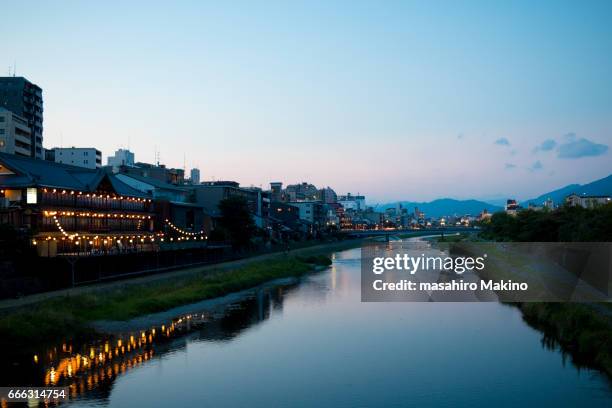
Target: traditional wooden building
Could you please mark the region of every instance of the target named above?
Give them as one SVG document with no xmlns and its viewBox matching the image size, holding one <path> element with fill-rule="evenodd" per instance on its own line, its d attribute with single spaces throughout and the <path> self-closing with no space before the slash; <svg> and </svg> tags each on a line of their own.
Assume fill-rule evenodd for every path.
<svg viewBox="0 0 612 408">
<path fill-rule="evenodd" d="M 153 245 L 156 239 L 162 238 L 154 232 L 154 211 L 152 197 L 131 187 L 104 169 L 89 169 L 0 153 L 0 222 L 30 233 L 33 244 L 39 246 L 39 254 L 53 256 L 58 253 L 81 252 L 95 252 L 108 253 L 125 251 Z"/>
</svg>

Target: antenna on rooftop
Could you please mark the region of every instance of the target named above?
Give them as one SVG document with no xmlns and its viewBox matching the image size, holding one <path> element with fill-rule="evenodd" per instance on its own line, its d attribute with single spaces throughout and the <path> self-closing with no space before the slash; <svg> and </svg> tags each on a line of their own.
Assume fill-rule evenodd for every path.
<svg viewBox="0 0 612 408">
<path fill-rule="evenodd" d="M 16 60 L 14 61 L 13 72 L 13 77 L 15 77 L 16 71 Z"/>
</svg>

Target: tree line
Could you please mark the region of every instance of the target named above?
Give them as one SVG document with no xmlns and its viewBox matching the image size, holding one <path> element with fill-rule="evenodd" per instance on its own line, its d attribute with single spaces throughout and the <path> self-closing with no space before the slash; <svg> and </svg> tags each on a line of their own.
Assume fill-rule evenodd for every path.
<svg viewBox="0 0 612 408">
<path fill-rule="evenodd" d="M 493 214 L 490 220 L 481 224 L 482 229 L 480 235 L 483 239 L 497 241 L 540 242 L 612 242 L 612 204 L 608 204 L 589 209 L 577 207 L 564 206 L 552 211 L 546 210 L 542 211 L 528 210 L 521 211 L 514 216 L 501 212 Z"/>
</svg>

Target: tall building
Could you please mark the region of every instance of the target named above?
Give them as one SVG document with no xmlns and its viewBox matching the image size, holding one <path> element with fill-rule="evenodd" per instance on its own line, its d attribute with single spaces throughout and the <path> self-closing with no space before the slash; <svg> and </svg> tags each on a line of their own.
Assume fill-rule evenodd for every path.
<svg viewBox="0 0 612 408">
<path fill-rule="evenodd" d="M 271 189 L 271 197 L 270 197 L 272 202 L 278 202 L 282 201 L 282 182 L 272 182 L 270 183 Z"/>
<path fill-rule="evenodd" d="M 318 193 L 318 199 L 324 203 L 327 204 L 337 203 L 337 195 L 333 189 L 329 187 L 325 187 L 327 188 L 320 189 Z"/>
<path fill-rule="evenodd" d="M 69 148 L 57 148 L 49 149 L 54 151 L 53 155 L 55 163 L 66 164 L 81 167 L 92 169 L 96 169 L 101 167 L 101 152 L 94 148 L 80 148 L 73 147 Z"/>
<path fill-rule="evenodd" d="M 0 107 L 0 152 L 18 155 L 27 157 L 31 157 L 31 131 L 25 119 L 10 111 L 4 108 Z"/>
<path fill-rule="evenodd" d="M 134 166 L 135 162 L 135 157 L 134 153 L 127 149 L 118 149 L 113 156 L 109 156 L 107 159 L 107 165 L 115 167 L 124 166 Z"/>
<path fill-rule="evenodd" d="M 289 201 L 309 201 L 316 200 L 318 195 L 318 189 L 314 185 L 304 182 L 299 184 L 289 185 L 284 189 Z"/>
<path fill-rule="evenodd" d="M 199 184 L 200 182 L 200 170 L 196 168 L 192 168 L 190 172 L 190 180 L 191 184 Z"/>
<path fill-rule="evenodd" d="M 0 106 L 5 108 L 23 118 L 27 121 L 27 125 L 30 129 L 30 156 L 39 159 L 44 159 L 43 142 L 43 107 L 42 90 L 41 88 L 22 77 L 0 77 Z"/>
</svg>

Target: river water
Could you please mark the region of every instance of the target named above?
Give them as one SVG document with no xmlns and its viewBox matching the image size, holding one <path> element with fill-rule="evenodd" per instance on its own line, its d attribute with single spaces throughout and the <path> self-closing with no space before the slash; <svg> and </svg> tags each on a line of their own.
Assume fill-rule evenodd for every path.
<svg viewBox="0 0 612 408">
<path fill-rule="evenodd" d="M 604 376 L 592 370 L 578 368 L 538 332 L 524 322 L 518 309 L 497 303 L 360 303 L 360 249 L 333 253 L 333 265 L 327 270 L 301 278 L 298 282 L 281 284 L 258 289 L 220 310 L 193 313 L 152 329 L 102 340 L 93 346 L 61 345 L 51 351 L 48 363 L 38 361 L 36 373 L 46 385 L 69 385 L 74 398 L 68 406 L 75 407 L 351 407 L 362 406 L 395 407 L 561 406 L 612 407 L 612 387 Z"/>
</svg>

